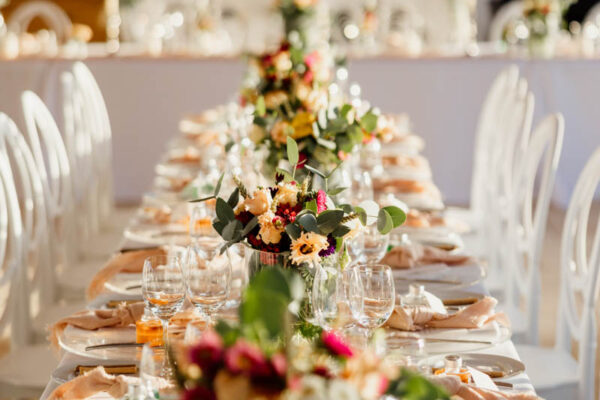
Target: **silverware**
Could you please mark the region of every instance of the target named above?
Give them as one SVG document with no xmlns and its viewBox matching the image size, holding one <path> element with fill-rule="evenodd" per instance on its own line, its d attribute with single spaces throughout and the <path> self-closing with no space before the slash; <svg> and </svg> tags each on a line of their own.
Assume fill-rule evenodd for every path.
<svg viewBox="0 0 600 400">
<path fill-rule="evenodd" d="M 88 351 L 100 349 L 116 347 L 143 347 L 145 343 L 126 342 L 124 343 L 111 343 L 87 346 L 84 351 Z"/>
<path fill-rule="evenodd" d="M 411 282 L 426 283 L 444 284 L 451 285 L 457 285 L 461 284 L 461 282 L 453 280 L 449 280 L 427 279 L 415 279 L 400 277 L 396 277 L 395 280 Z"/>
<path fill-rule="evenodd" d="M 148 250 L 157 249 L 160 247 L 156 246 L 147 246 L 143 247 L 126 247 L 119 250 L 119 253 L 126 253 L 130 252 Z"/>
<path fill-rule="evenodd" d="M 434 338 L 424 338 L 425 341 L 432 342 L 439 342 L 460 343 L 465 343 L 480 344 L 493 345 L 494 343 L 495 342 L 480 340 L 458 339 L 435 338 Z"/>
<path fill-rule="evenodd" d="M 508 382 L 498 381 L 494 381 L 494 383 L 498 386 L 508 388 L 513 388 L 513 384 Z"/>
<path fill-rule="evenodd" d="M 135 284 L 137 285 L 133 285 L 125 287 L 126 290 L 128 290 L 141 289 L 142 287 L 142 285 L 140 284 Z"/>
</svg>

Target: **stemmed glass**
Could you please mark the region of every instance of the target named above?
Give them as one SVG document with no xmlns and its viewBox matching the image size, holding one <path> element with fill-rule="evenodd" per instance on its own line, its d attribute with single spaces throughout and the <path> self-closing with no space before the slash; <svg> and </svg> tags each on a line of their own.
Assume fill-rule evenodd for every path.
<svg viewBox="0 0 600 400">
<path fill-rule="evenodd" d="M 212 221 L 216 216 L 215 207 L 207 201 L 194 204 L 192 209 L 191 209 L 189 233 L 194 242 L 203 237 L 209 236 L 216 236 L 216 232 L 212 227 Z"/>
<path fill-rule="evenodd" d="M 364 263 L 377 263 L 385 256 L 389 243 L 389 235 L 380 233 L 375 225 L 370 225 L 363 228 L 363 231 L 354 238 L 349 241 L 348 248 L 352 259 Z"/>
<path fill-rule="evenodd" d="M 351 271 L 350 284 L 348 290 L 350 310 L 354 319 L 361 325 L 368 330 L 368 335 L 371 336 L 373 330 L 383 325 L 389 318 L 393 311 L 395 303 L 395 290 L 393 277 L 391 268 L 389 266 L 380 264 L 361 264 L 353 267 Z"/>
<path fill-rule="evenodd" d="M 314 276 L 311 299 L 315 322 L 324 329 L 328 330 L 332 328 L 334 323 L 339 317 L 338 302 L 343 296 L 343 283 L 342 274 L 340 270 L 333 266 L 324 266 L 318 265 Z"/>
<path fill-rule="evenodd" d="M 223 243 L 220 239 L 205 239 L 200 240 L 196 243 L 189 246 L 186 263 L 186 284 L 187 294 L 190 301 L 206 320 L 210 322 L 212 315 L 219 310 L 226 304 L 228 297 L 230 288 L 232 271 L 230 261 L 226 252 L 221 254 L 220 250 Z"/>
<path fill-rule="evenodd" d="M 163 327 L 163 343 L 165 347 L 165 356 L 162 371 L 164 376 L 168 379 L 172 378 L 173 373 L 168 360 L 168 351 L 166 350 L 168 341 L 168 330 L 169 320 L 182 308 L 185 297 L 185 284 L 181 266 L 181 262 L 180 257 L 172 255 L 157 255 L 145 258 L 143 270 L 142 289 L 143 297 L 147 307 L 156 317 L 160 319 Z"/>
</svg>

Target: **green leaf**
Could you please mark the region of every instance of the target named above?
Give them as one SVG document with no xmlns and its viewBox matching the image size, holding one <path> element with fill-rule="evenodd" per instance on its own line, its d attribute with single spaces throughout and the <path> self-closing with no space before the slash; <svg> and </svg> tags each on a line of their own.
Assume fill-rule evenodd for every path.
<svg viewBox="0 0 600 400">
<path fill-rule="evenodd" d="M 221 236 L 224 229 L 227 224 L 227 222 L 217 220 L 212 223 L 213 227 L 219 234 Z"/>
<path fill-rule="evenodd" d="M 235 219 L 234 209 L 226 202 L 221 198 L 217 198 L 216 207 L 216 213 L 219 220 L 227 223 L 230 221 Z"/>
<path fill-rule="evenodd" d="M 340 187 L 336 188 L 333 188 L 328 190 L 327 194 L 330 196 L 334 196 L 342 192 L 347 189 L 349 189 L 346 187 Z"/>
<path fill-rule="evenodd" d="M 264 117 L 266 113 L 266 108 L 265 101 L 263 96 L 259 96 L 256 103 L 256 114 L 260 117 Z"/>
<path fill-rule="evenodd" d="M 337 206 L 338 208 L 343 210 L 346 214 L 349 214 L 353 212 L 354 210 L 354 208 L 349 204 L 341 204 Z"/>
<path fill-rule="evenodd" d="M 377 229 L 378 229 L 380 233 L 385 234 L 389 233 L 393 228 L 394 227 L 392 218 L 390 214 L 384 209 L 380 209 L 378 214 L 377 223 Z"/>
<path fill-rule="evenodd" d="M 289 237 L 293 240 L 295 240 L 299 238 L 302 232 L 301 231 L 300 227 L 299 227 L 295 224 L 288 224 L 285 228 L 285 230 Z"/>
<path fill-rule="evenodd" d="M 242 237 L 246 237 L 258 224 L 258 217 L 256 216 L 252 218 L 244 228 L 241 234 Z"/>
<path fill-rule="evenodd" d="M 282 174 L 284 177 L 284 181 L 287 182 L 292 181 L 293 179 L 291 174 L 287 171 L 281 168 L 276 168 L 276 172 Z"/>
<path fill-rule="evenodd" d="M 188 201 L 191 203 L 203 202 L 209 200 L 213 199 L 216 197 L 213 195 L 202 198 Z"/>
<path fill-rule="evenodd" d="M 345 118 L 352 109 L 353 108 L 352 105 L 348 104 L 344 104 L 341 109 L 340 112 L 341 116 Z"/>
<path fill-rule="evenodd" d="M 362 143 L 363 137 L 363 133 L 359 126 L 353 125 L 348 129 L 348 135 L 352 143 L 355 144 Z"/>
<path fill-rule="evenodd" d="M 255 326 L 259 329 L 265 329 L 270 338 L 274 339 L 283 336 L 285 330 L 286 316 L 289 301 L 285 295 L 274 290 L 261 290 L 258 288 L 248 288 L 245 293 L 243 301 L 239 308 L 240 312 L 240 320 L 243 326 L 248 327 Z"/>
<path fill-rule="evenodd" d="M 287 138 L 287 154 L 288 160 L 293 167 L 297 165 L 299 158 L 298 146 L 295 140 L 289 136 Z"/>
<path fill-rule="evenodd" d="M 234 141 L 231 141 L 227 142 L 224 149 L 227 154 L 236 143 Z"/>
<path fill-rule="evenodd" d="M 338 238 L 345 236 L 347 233 L 351 231 L 351 230 L 348 226 L 341 224 L 334 229 L 332 233 L 331 233 L 333 237 Z"/>
<path fill-rule="evenodd" d="M 358 215 L 359 220 L 364 227 L 367 223 L 367 214 L 364 208 L 358 206 L 354 208 L 354 213 L 355 211 Z"/>
<path fill-rule="evenodd" d="M 231 194 L 227 202 L 229 205 L 231 207 L 235 209 L 235 208 L 238 204 L 239 200 L 239 188 L 236 187 L 234 191 Z"/>
<path fill-rule="evenodd" d="M 222 182 L 224 177 L 224 173 L 223 172 L 219 178 L 219 179 L 215 188 L 214 195 L 216 197 L 218 196 L 221 188 Z"/>
<path fill-rule="evenodd" d="M 339 226 L 341 221 L 344 216 L 343 210 L 335 209 L 324 211 L 318 215 L 317 220 L 316 218 L 318 228 L 322 234 L 326 235 L 332 232 Z"/>
<path fill-rule="evenodd" d="M 238 236 L 240 232 L 239 232 L 242 228 L 242 223 L 238 220 L 234 219 L 228 222 L 223 231 L 221 235 L 222 236 L 224 240 L 229 241 L 233 240 Z"/>
<path fill-rule="evenodd" d="M 223 340 L 225 346 L 228 347 L 233 345 L 238 339 L 240 335 L 240 331 L 235 327 L 231 326 L 230 324 L 223 320 L 218 320 L 214 328 L 219 335 Z"/>
<path fill-rule="evenodd" d="M 376 129 L 378 120 L 378 116 L 373 113 L 369 111 L 361 117 L 360 122 L 361 125 L 364 130 L 368 132 L 372 132 Z"/>
<path fill-rule="evenodd" d="M 315 201 L 314 199 L 306 203 L 305 204 L 305 209 L 311 211 L 316 214 L 318 210 L 316 199 Z"/>
<path fill-rule="evenodd" d="M 391 216 L 393 224 L 393 228 L 395 228 L 401 225 L 405 222 L 406 218 L 406 216 L 405 212 L 401 209 L 395 206 L 386 206 L 388 207 L 383 207 L 383 210 L 387 211 L 387 213 Z"/>
<path fill-rule="evenodd" d="M 313 167 L 307 164 L 306 163 L 305 167 L 307 170 L 323 178 L 326 178 L 326 175 L 320 171 Z"/>
<path fill-rule="evenodd" d="M 314 214 L 310 213 L 306 213 L 296 218 L 296 222 L 298 222 L 306 231 L 311 232 L 318 233 L 319 229 L 318 230 L 317 220 Z"/>
</svg>

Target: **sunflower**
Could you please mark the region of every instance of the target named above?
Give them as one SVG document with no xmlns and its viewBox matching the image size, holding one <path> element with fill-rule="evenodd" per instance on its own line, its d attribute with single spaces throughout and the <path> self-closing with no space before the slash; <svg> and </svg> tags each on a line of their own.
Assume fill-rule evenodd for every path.
<svg viewBox="0 0 600 400">
<path fill-rule="evenodd" d="M 326 237 L 312 232 L 306 232 L 297 239 L 292 241 L 291 248 L 291 258 L 294 263 L 298 265 L 307 262 L 313 262 L 319 259 L 319 252 L 327 248 L 329 244 Z"/>
</svg>

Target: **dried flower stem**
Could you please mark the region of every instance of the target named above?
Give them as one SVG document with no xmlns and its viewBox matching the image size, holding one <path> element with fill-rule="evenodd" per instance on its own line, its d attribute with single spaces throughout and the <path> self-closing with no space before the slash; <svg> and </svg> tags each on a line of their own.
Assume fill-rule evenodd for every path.
<svg viewBox="0 0 600 400">
<path fill-rule="evenodd" d="M 240 195 L 245 199 L 249 197 L 251 197 L 250 196 L 246 188 L 237 175 L 234 175 L 233 178 L 234 183 L 235 183 L 239 190 Z"/>
<path fill-rule="evenodd" d="M 359 214 L 353 212 L 343 218 L 342 217 L 341 223 L 346 223 L 351 221 L 359 217 Z"/>
</svg>

